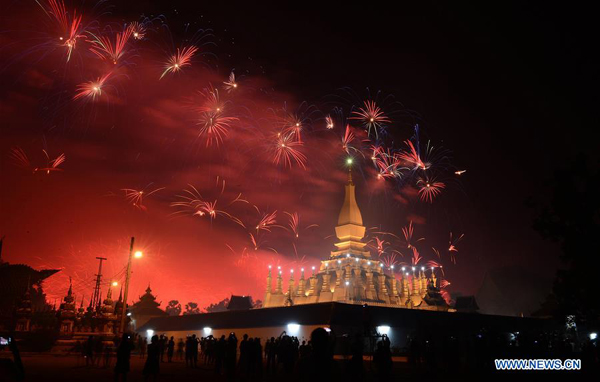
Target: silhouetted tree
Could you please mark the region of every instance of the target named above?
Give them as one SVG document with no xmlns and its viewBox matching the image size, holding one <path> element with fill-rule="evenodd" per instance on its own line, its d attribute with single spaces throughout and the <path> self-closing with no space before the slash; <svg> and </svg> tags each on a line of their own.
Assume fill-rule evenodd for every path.
<svg viewBox="0 0 600 382">
<path fill-rule="evenodd" d="M 204 308 L 204 311 L 208 313 L 226 311 L 230 300 L 229 298 L 226 298 L 220 301 L 221 302 L 211 304 L 208 306 Z"/>
<path fill-rule="evenodd" d="M 575 315 L 578 322 L 597 319 L 600 309 L 596 280 L 600 262 L 600 177 L 598 164 L 590 166 L 585 156 L 580 156 L 567 167 L 556 171 L 551 184 L 552 189 L 550 193 L 534 198 L 539 213 L 533 227 L 545 238 L 558 242 L 561 247 L 561 258 L 565 267 L 558 271 L 551 296 L 545 304 L 546 308 L 552 306 L 555 317 L 563 319 L 568 315 Z"/>
<path fill-rule="evenodd" d="M 182 308 L 182 307 L 178 300 L 170 300 L 166 308 L 166 313 L 170 316 L 177 316 L 181 314 Z"/>
<path fill-rule="evenodd" d="M 182 314 L 187 315 L 194 314 L 198 314 L 200 313 L 200 309 L 198 308 L 198 304 L 194 302 L 187 302 L 189 303 L 185 305 L 185 312 Z"/>
</svg>

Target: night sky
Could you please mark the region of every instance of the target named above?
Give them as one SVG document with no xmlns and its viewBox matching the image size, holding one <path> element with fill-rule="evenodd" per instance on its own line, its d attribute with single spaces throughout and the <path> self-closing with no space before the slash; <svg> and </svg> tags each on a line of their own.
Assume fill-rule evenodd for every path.
<svg viewBox="0 0 600 382">
<path fill-rule="evenodd" d="M 82 6 L 80 2 L 67 2 L 68 9 L 78 8 L 89 31 L 105 33 L 147 16 L 153 27 L 141 41 L 130 40 L 118 65 L 97 58 L 82 37 L 67 64 L 64 47 L 57 47 L 53 25 L 35 1 L 14 1 L 3 5 L 0 107 L 2 112 L 0 235 L 6 235 L 3 260 L 64 269 L 45 285 L 50 298 L 61 298 L 71 275 L 78 298 L 90 296 L 97 255 L 107 257 L 106 278 L 122 279 L 129 237 L 134 236 L 147 256 L 134 264 L 133 297 L 137 297 L 149 283 L 164 303 L 172 298 L 207 305 L 235 293 L 263 297 L 267 264 L 280 264 L 286 269 L 315 265 L 333 249 L 333 233 L 347 172 L 340 140 L 344 129 L 325 130 L 324 116 L 334 107 L 360 107 L 365 99 L 375 99 L 392 121 L 384 133 L 386 147 L 401 149 L 419 124 L 422 147 L 428 141 L 444 155 L 439 172 L 447 188 L 431 204 L 420 201 L 413 181 L 378 180 L 370 159 L 352 151 L 359 203 L 367 227 L 401 236 L 401 229 L 412 220 L 422 259 L 443 262 L 450 293 L 475 294 L 486 272 L 502 266 L 523 266 L 551 278 L 558 265 L 559 246 L 542 240 L 532 227 L 534 213 L 525 200 L 545 197 L 553 170 L 571 162 L 579 152 L 597 157 L 598 93 L 597 31 L 590 10 L 503 3 L 495 6 L 422 2 L 395 7 L 369 2 L 362 6 L 293 3 L 265 6 L 252 3 L 196 2 L 116 2 Z M 229 102 L 228 111 L 245 125 L 232 127 L 221 146 L 207 146 L 197 134 L 194 106 L 211 82 Z M 307 159 L 306 167 L 275 165 L 269 143 L 284 105 L 290 113 L 309 115 L 302 150 Z M 222 214 L 213 219 L 179 213 L 174 203 L 191 184 L 206 198 L 243 222 L 246 229 Z M 280 226 L 258 234 L 262 240 L 257 251 L 248 238 L 261 214 L 277 211 L 277 225 L 288 226 L 288 213 L 299 213 L 301 230 L 298 238 Z M 36 166 L 46 161 L 42 149 L 52 158 L 65 153 L 64 171 L 47 174 L 19 168 L 9 156 L 19 146 Z M 189 67 L 159 80 L 166 58 L 179 47 L 193 42 L 201 48 Z M 113 75 L 97 100 L 73 100 L 77 85 L 109 73 Z M 122 188 L 151 190 L 165 187 L 144 200 L 144 210 L 130 205 Z M 450 232 L 456 237 L 463 233 L 454 265 L 447 250 Z M 233 69 L 241 90 L 231 95 L 221 87 Z M 367 138 L 356 122 L 357 141 Z M 246 201 L 229 204 L 241 193 Z M 410 263 L 410 253 L 396 261 Z M 440 260 L 430 248 L 441 250 Z M 459 177 L 455 170 L 468 170 Z"/>
</svg>

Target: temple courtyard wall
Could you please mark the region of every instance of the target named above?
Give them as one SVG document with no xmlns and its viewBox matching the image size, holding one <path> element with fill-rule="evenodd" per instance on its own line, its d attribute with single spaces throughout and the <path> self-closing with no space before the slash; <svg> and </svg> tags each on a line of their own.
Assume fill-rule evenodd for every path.
<svg viewBox="0 0 600 382">
<path fill-rule="evenodd" d="M 532 336 L 548 328 L 552 324 L 547 320 L 532 318 L 487 315 L 474 313 L 448 312 L 360 305 L 333 302 L 329 303 L 308 304 L 285 307 L 263 308 L 244 311 L 231 311 L 191 315 L 154 318 L 138 329 L 139 333 L 146 336 L 165 334 L 179 339 L 194 334 L 199 337 L 228 335 L 233 331 L 239 339 L 246 333 L 251 337 L 260 337 L 263 345 L 268 338 L 280 336 L 284 332 L 289 335 L 298 337 L 300 341 L 309 340 L 310 334 L 315 328 L 322 327 L 331 332 L 336 338 L 336 353 L 340 354 L 345 353 L 346 348 L 358 332 L 363 338 L 368 349 L 383 335 L 387 335 L 390 339 L 392 347 L 400 351 L 408 346 L 410 340 L 416 338 L 422 341 L 430 338 L 437 343 L 444 341 L 461 341 L 465 343 L 472 343 L 478 341 L 509 341 L 523 335 Z"/>
</svg>

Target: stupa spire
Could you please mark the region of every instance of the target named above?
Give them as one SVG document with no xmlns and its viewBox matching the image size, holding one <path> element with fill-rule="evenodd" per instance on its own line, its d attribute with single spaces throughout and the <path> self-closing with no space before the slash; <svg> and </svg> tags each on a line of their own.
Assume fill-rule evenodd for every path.
<svg viewBox="0 0 600 382">
<path fill-rule="evenodd" d="M 348 172 L 348 179 L 345 188 L 344 198 L 338 218 L 338 225 L 335 227 L 336 235 L 339 241 L 335 245 L 338 249 L 330 254 L 332 258 L 344 256 L 350 254 L 362 257 L 370 257 L 370 253 L 365 249 L 366 243 L 362 242 L 366 229 L 363 225 L 362 215 L 356 199 L 355 188 L 352 177 L 351 166 Z M 351 159 L 347 163 L 351 165 Z"/>
</svg>

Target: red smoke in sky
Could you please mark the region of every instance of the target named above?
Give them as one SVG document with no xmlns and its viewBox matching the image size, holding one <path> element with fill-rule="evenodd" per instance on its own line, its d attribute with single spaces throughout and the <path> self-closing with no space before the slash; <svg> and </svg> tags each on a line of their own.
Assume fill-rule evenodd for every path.
<svg viewBox="0 0 600 382">
<path fill-rule="evenodd" d="M 171 49 L 158 35 L 148 32 L 143 40 L 129 40 L 122 62 L 117 64 L 94 56 L 84 38 L 79 39 L 68 64 L 61 49 L 38 46 L 29 38 L 36 34 L 26 23 L 44 16 L 35 6 L 25 24 L 16 16 L 16 30 L 25 32 L 2 35 L 6 70 L 0 73 L 4 85 L 0 95 L 0 109 L 4 126 L 0 143 L 2 215 L 0 233 L 6 236 L 2 260 L 29 264 L 36 268 L 59 268 L 63 270 L 46 281 L 45 288 L 50 302 L 65 295 L 71 276 L 78 300 L 91 296 L 98 255 L 107 258 L 103 268 L 104 281 L 123 280 L 130 236 L 136 236 L 136 248 L 144 252 L 143 258 L 134 260 L 130 299 L 135 300 L 149 284 L 164 306 L 170 299 L 198 302 L 203 307 L 234 294 L 251 295 L 256 299 L 263 299 L 268 264 L 283 266 L 286 277 L 290 268 L 315 265 L 333 249 L 333 230 L 341 203 L 346 174 L 345 160 L 348 155 L 342 146 L 343 126 L 327 129 L 324 114 L 302 103 L 284 83 L 272 83 L 267 75 L 235 70 L 237 89 L 226 91 L 230 69 L 217 66 L 209 45 L 203 45 L 188 67 L 159 79 Z M 366 225 L 399 234 L 402 226 L 413 220 L 417 230 L 425 230 L 429 216 L 423 213 L 414 188 L 398 191 L 392 182 L 377 180 L 370 158 L 354 154 L 358 199 Z M 206 143 L 206 135 L 200 135 L 202 94 L 213 87 L 218 90 L 226 115 L 236 118 L 219 145 Z M 283 128 L 280 122 L 291 115 L 302 119 L 300 152 L 306 156 L 306 170 L 292 160 L 291 167 L 274 163 L 277 135 Z M 180 209 L 171 205 L 193 185 L 205 199 L 240 220 L 245 227 L 224 215 L 176 214 Z M 52 159 L 62 153 L 67 157 L 60 170 L 49 174 L 26 170 L 13 165 L 8 155 L 13 147 L 21 147 L 32 163 L 46 163 L 45 150 Z M 111 73 L 97 98 L 74 99 L 79 85 L 99 78 Z M 123 189 L 150 190 L 161 189 L 143 199 L 143 206 L 131 204 Z M 268 231 L 254 227 L 264 214 L 277 211 L 276 225 Z M 298 238 L 288 228 L 289 216 L 283 212 L 298 213 L 301 225 Z M 447 232 L 442 232 L 443 238 L 429 241 L 422 250 L 428 258 L 436 240 L 445 243 Z M 405 139 L 413 132 L 405 126 L 399 134 Z M 358 143 L 367 137 L 358 131 Z M 244 201 L 230 203 L 238 197 Z"/>
</svg>

